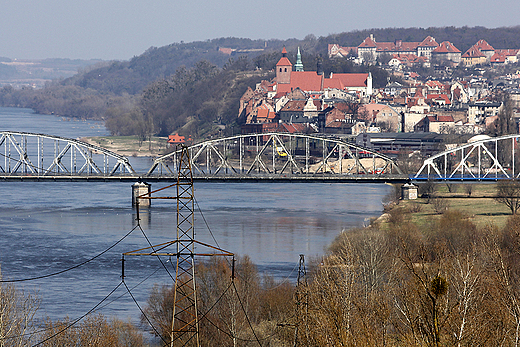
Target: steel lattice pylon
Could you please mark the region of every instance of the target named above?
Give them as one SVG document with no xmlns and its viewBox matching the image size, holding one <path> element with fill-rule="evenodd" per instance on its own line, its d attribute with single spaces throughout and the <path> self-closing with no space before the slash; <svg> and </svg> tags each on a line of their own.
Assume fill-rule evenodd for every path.
<svg viewBox="0 0 520 347">
<path fill-rule="evenodd" d="M 200 346 L 199 337 L 199 322 L 197 300 L 197 292 L 195 282 L 195 256 L 233 256 L 235 255 L 222 249 L 194 240 L 194 198 L 193 179 L 189 152 L 187 146 L 182 146 L 180 150 L 177 183 L 150 192 L 137 197 L 137 211 L 139 211 L 138 199 L 176 199 L 177 225 L 175 240 L 125 253 L 122 255 L 140 255 L 176 257 L 176 271 L 174 287 L 174 299 L 170 337 L 170 346 Z M 174 186 L 177 190 L 175 197 L 169 197 L 151 196 L 154 194 Z M 195 253 L 195 245 L 202 248 L 209 249 L 210 252 Z M 168 248 L 176 248 L 169 252 Z"/>
<path fill-rule="evenodd" d="M 172 325 L 172 333 L 171 346 L 173 347 L 176 341 L 186 342 L 195 340 L 196 345 L 199 346 L 196 290 L 195 279 L 194 248 L 194 207 L 193 180 L 189 155 L 187 147 L 183 147 L 180 158 L 177 182 L 177 252 L 176 274 L 174 287 L 174 303 Z"/>
</svg>

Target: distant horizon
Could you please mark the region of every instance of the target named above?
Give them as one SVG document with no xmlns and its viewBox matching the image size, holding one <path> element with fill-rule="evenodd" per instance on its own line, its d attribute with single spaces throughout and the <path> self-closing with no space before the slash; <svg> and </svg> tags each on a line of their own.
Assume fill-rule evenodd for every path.
<svg viewBox="0 0 520 347">
<path fill-rule="evenodd" d="M 177 42 L 172 42 L 164 44 L 160 46 L 151 46 L 138 53 L 126 58 L 118 58 L 108 59 L 92 57 L 81 58 L 75 57 L 56 56 L 40 57 L 13 57 L 4 55 L 0 48 L 0 58 L 10 59 L 12 61 L 38 61 L 58 59 L 71 60 L 106 62 L 109 61 L 127 61 L 132 59 L 133 57 L 142 55 L 147 50 L 153 47 L 159 48 L 175 44 L 186 44 L 216 40 L 224 38 L 241 39 L 249 39 L 255 41 L 261 41 L 278 40 L 282 41 L 289 40 L 304 40 L 305 37 L 309 35 L 313 35 L 317 38 L 343 34 L 375 30 L 373 31 L 392 29 L 419 29 L 423 30 L 434 29 L 453 28 L 457 29 L 468 28 L 483 28 L 488 30 L 514 28 L 520 27 L 520 24 L 515 25 L 492 27 L 488 27 L 481 25 L 468 26 L 468 25 L 457 26 L 453 25 L 436 26 L 420 27 L 416 26 L 402 27 L 380 27 L 356 29 L 323 35 L 318 36 L 312 33 L 308 33 L 300 38 L 295 37 L 279 38 L 255 38 L 240 36 L 224 36 L 188 41 L 181 40 Z"/>
<path fill-rule="evenodd" d="M 162 47 L 173 43 L 201 41 L 224 37 L 231 37 L 267 40 L 273 38 L 283 40 L 291 38 L 301 39 L 310 34 L 321 38 L 331 34 L 378 28 L 476 27 L 495 28 L 519 26 L 520 0 L 497 0 L 489 2 L 438 0 L 434 4 L 409 0 L 390 2 L 380 0 L 358 1 L 332 0 L 323 5 L 310 0 L 300 0 L 296 3 L 269 0 L 259 3 L 230 0 L 219 2 L 204 0 L 195 0 L 188 2 L 173 2 L 169 0 L 156 0 L 152 2 L 133 0 L 93 0 L 80 2 L 64 0 L 26 0 L 4 2 L 0 14 L 0 56 L 21 59 L 65 58 L 74 59 L 128 60 L 152 47 Z"/>
</svg>

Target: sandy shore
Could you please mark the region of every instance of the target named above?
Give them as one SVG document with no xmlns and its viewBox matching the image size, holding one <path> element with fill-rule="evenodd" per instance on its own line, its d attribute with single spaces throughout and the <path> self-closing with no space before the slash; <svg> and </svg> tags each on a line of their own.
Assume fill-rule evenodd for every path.
<svg viewBox="0 0 520 347">
<path fill-rule="evenodd" d="M 108 136 L 106 137 L 85 137 L 80 139 L 80 140 L 89 144 L 98 146 L 116 153 L 120 155 L 128 157 L 132 156 L 145 157 L 156 157 L 164 154 L 167 150 L 167 139 L 155 137 L 150 141 L 141 141 L 135 136 Z"/>
</svg>

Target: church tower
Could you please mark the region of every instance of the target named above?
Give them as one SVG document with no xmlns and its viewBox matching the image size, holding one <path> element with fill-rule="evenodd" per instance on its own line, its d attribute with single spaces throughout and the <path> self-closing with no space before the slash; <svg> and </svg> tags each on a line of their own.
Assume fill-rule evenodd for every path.
<svg viewBox="0 0 520 347">
<path fill-rule="evenodd" d="M 276 82 L 279 84 L 289 84 L 291 81 L 292 64 L 287 57 L 287 52 L 285 48 L 285 46 L 282 51 L 282 56 L 278 63 L 276 65 Z"/>
<path fill-rule="evenodd" d="M 304 71 L 303 64 L 301 58 L 300 48 L 298 46 L 297 56 L 297 60 L 295 64 L 295 71 L 302 72 Z"/>
</svg>

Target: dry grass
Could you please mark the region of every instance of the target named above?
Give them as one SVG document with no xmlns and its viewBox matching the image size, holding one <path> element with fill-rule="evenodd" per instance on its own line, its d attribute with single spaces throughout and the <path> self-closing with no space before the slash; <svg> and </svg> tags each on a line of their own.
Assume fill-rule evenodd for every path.
<svg viewBox="0 0 520 347">
<path fill-rule="evenodd" d="M 455 193 L 449 193 L 446 185 L 442 184 L 437 185 L 434 195 L 447 200 L 449 204 L 448 210 L 457 210 L 468 216 L 470 220 L 479 227 L 483 227 L 491 224 L 501 228 L 505 226 L 507 219 L 511 213 L 509 209 L 504 205 L 497 202 L 492 198 L 496 192 L 496 184 L 492 183 L 484 184 L 475 184 L 471 183 L 473 186 L 471 197 L 468 197 L 462 183 Z M 411 212 L 411 220 L 420 227 L 427 226 L 433 220 L 440 218 L 440 214 L 435 209 L 435 204 L 431 203 L 427 203 L 427 199 L 420 198 L 416 200 L 401 201 L 398 206 Z"/>
<path fill-rule="evenodd" d="M 90 144 L 98 146 L 124 156 L 157 156 L 165 152 L 167 148 L 167 138 L 161 137 L 152 137 L 150 141 L 139 141 L 138 136 L 109 136 L 105 137 L 92 137 L 82 138 L 81 140 Z"/>
</svg>

